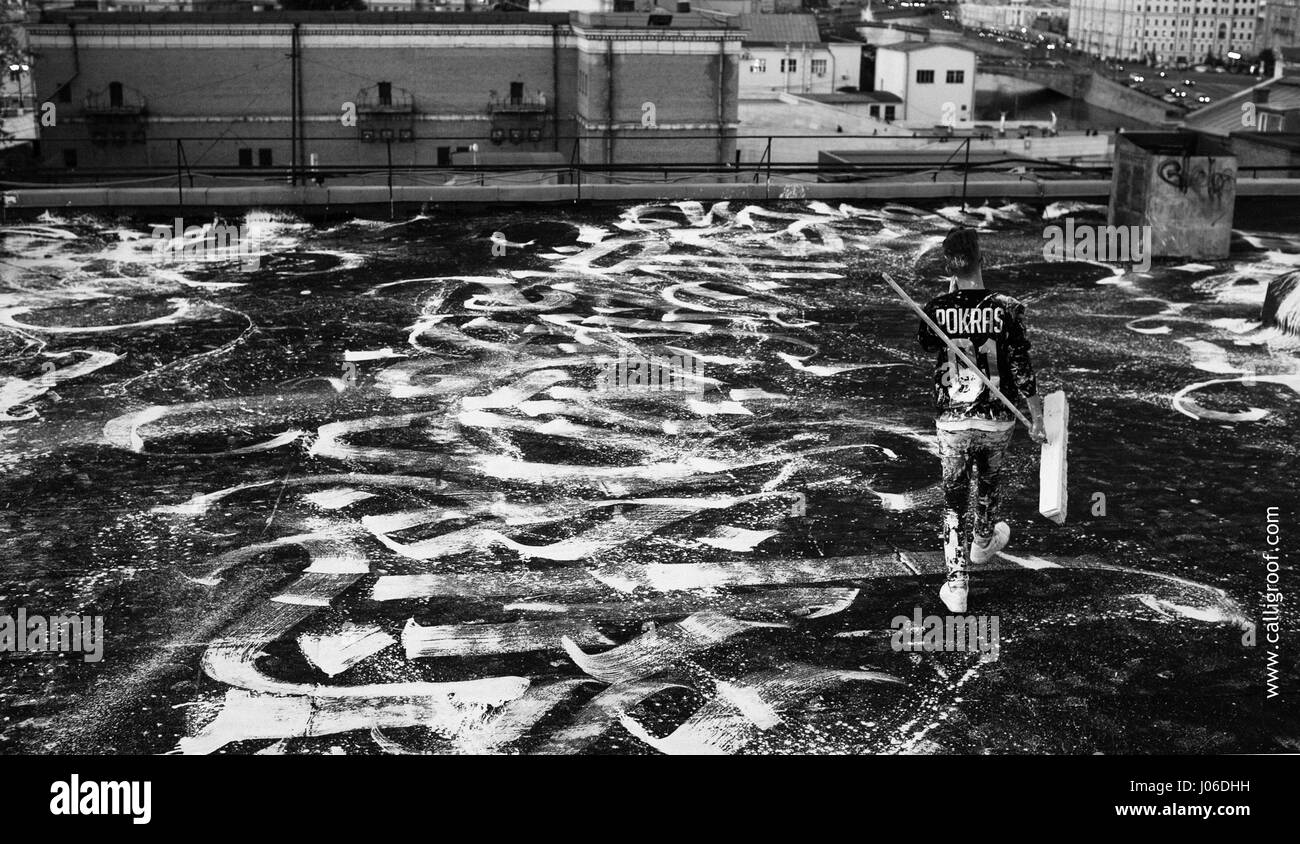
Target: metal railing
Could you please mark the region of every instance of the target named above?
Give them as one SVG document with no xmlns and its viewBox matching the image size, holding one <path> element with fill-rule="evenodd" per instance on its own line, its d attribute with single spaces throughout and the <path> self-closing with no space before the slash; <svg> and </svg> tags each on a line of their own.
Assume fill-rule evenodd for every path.
<svg viewBox="0 0 1300 844">
<path fill-rule="evenodd" d="M 88 93 L 84 96 L 83 109 L 89 116 L 134 116 L 143 115 L 147 110 L 147 101 L 137 89 L 122 86 L 114 92 L 111 87 Z"/>
<path fill-rule="evenodd" d="M 548 111 L 547 99 L 543 96 L 521 96 L 517 97 L 505 96 L 490 97 L 487 106 L 487 112 L 492 113 L 518 113 L 529 114 L 542 113 Z"/>
<path fill-rule="evenodd" d="M 363 115 L 370 114 L 391 114 L 404 115 L 415 114 L 415 101 L 411 92 L 402 88 L 394 88 L 390 89 L 386 98 L 377 86 L 358 91 L 356 103 L 358 112 Z"/>
<path fill-rule="evenodd" d="M 152 137 L 120 154 L 120 160 L 146 162 L 70 168 L 53 165 L 34 169 L 24 181 L 63 183 L 154 181 L 164 178 L 204 178 L 300 184 L 339 179 L 412 177 L 424 174 L 471 176 L 482 184 L 489 176 L 533 172 L 573 182 L 595 178 L 641 182 L 647 181 L 796 179 L 800 177 L 866 180 L 887 175 L 922 175 L 933 180 L 989 171 L 1051 179 L 1109 176 L 1110 163 L 1044 159 L 1013 150 L 998 152 L 998 138 L 929 134 L 910 136 L 860 136 L 840 133 L 820 135 L 777 134 L 725 136 L 722 141 L 736 150 L 731 161 L 703 160 L 684 158 L 627 162 L 583 161 L 582 142 L 606 142 L 605 134 L 563 135 L 530 145 L 490 144 L 480 136 L 416 137 L 414 144 L 383 139 L 363 145 L 372 161 L 357 160 L 358 137 L 307 138 L 305 148 L 340 163 L 312 164 L 294 159 L 268 167 L 209 162 L 215 144 L 221 144 L 223 156 L 237 148 L 270 148 L 275 155 L 291 155 L 291 139 L 286 135 Z M 879 160 L 848 163 L 801 160 L 779 161 L 774 148 L 781 142 L 814 142 L 833 139 L 835 143 L 824 152 L 890 153 Z M 479 162 L 478 156 L 496 151 L 561 153 L 568 160 L 562 164 Z M 719 135 L 711 133 L 645 138 L 616 134 L 614 143 L 621 151 L 638 142 L 718 144 Z M 464 153 L 478 146 L 472 164 L 431 163 L 400 160 L 440 147 Z M 970 160 L 975 144 L 987 144 L 980 161 Z"/>
</svg>

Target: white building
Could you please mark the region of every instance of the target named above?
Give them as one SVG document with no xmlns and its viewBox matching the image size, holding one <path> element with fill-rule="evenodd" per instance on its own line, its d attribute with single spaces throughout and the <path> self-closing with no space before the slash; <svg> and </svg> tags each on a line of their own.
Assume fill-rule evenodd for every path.
<svg viewBox="0 0 1300 844">
<path fill-rule="evenodd" d="M 739 99 L 769 98 L 782 93 L 799 94 L 828 94 L 845 87 L 858 88 L 860 81 L 862 43 L 846 41 L 823 42 L 819 35 L 815 17 L 807 14 L 745 14 L 735 18 L 735 27 L 749 31 L 743 42 L 743 52 L 739 70 Z"/>
<path fill-rule="evenodd" d="M 1157 63 L 1200 63 L 1208 56 L 1227 58 L 1232 51 L 1244 55 L 1255 52 L 1257 0 L 1124 0 L 1070 0 L 1068 32 L 1077 47 L 1095 56 L 1131 60 L 1153 60 Z"/>
<path fill-rule="evenodd" d="M 535 12 L 557 12 L 578 11 L 596 13 L 634 12 L 647 14 L 654 12 L 671 14 L 677 11 L 677 0 L 510 0 Z M 725 17 L 759 12 L 770 13 L 776 11 L 776 0 L 696 0 L 691 3 L 693 13 L 707 14 L 713 12 Z M 429 6 L 432 0 L 419 0 Z"/>
<path fill-rule="evenodd" d="M 1065 5 L 1045 2 L 1041 0 L 1011 0 L 1011 2 L 973 2 L 960 4 L 957 8 L 958 21 L 965 27 L 977 29 L 981 28 L 1006 32 L 1033 28 L 1038 19 L 1067 21 L 1069 11 Z"/>
<path fill-rule="evenodd" d="M 875 90 L 892 93 L 901 98 L 903 113 L 899 118 L 916 126 L 957 125 L 969 124 L 973 116 L 975 83 L 975 52 L 967 48 L 951 44 L 913 42 L 882 46 L 877 49 L 875 67 Z"/>
</svg>

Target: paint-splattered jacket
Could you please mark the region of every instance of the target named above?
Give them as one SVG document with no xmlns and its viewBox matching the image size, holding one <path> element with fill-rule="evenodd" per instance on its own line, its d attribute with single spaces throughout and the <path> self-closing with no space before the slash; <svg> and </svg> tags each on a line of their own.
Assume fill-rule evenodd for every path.
<svg viewBox="0 0 1300 844">
<path fill-rule="evenodd" d="M 1036 394 L 1036 381 L 1030 358 L 1030 344 L 1024 324 L 1025 305 L 1012 297 L 984 289 L 963 290 L 958 289 L 937 297 L 927 304 L 924 310 L 999 389 L 1013 403 Z M 936 354 L 934 372 L 934 399 L 940 428 L 1007 426 L 1014 423 L 1014 416 L 935 334 L 925 323 L 920 322 L 918 338 L 923 348 Z"/>
</svg>

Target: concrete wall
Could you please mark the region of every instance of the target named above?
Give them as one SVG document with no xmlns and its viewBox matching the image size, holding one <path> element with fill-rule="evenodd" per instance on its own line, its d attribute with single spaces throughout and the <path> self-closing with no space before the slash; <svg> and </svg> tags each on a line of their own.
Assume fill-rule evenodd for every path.
<svg viewBox="0 0 1300 844">
<path fill-rule="evenodd" d="M 862 45 L 855 43 L 829 42 L 826 45 L 832 55 L 831 70 L 832 91 L 845 87 L 859 88 L 861 84 Z"/>
<path fill-rule="evenodd" d="M 1171 153 L 1171 143 L 1140 145 L 1132 140 L 1136 135 L 1121 137 L 1117 144 L 1109 216 L 1109 224 L 1123 226 L 1151 226 L 1151 257 L 1162 257 L 1219 260 L 1229 256 L 1237 176 L 1237 163 L 1234 157 L 1201 148 L 1201 144 L 1188 142 L 1181 154 Z M 1186 141 L 1187 136 L 1172 133 L 1146 133 L 1145 138 Z"/>
<path fill-rule="evenodd" d="M 1236 135 L 1231 137 L 1232 150 L 1238 161 L 1239 170 L 1248 171 L 1252 167 L 1289 166 L 1295 169 L 1276 171 L 1267 171 L 1264 176 L 1300 178 L 1300 152 L 1271 144 L 1257 142 L 1246 136 Z"/>
<path fill-rule="evenodd" d="M 1040 82 L 1006 74 L 978 72 L 976 82 L 976 93 L 994 93 L 1000 96 L 1011 95 L 1026 95 L 1040 92 L 1048 89 Z"/>
<path fill-rule="evenodd" d="M 580 144 L 581 161 L 588 163 L 646 163 L 655 161 L 724 162 L 733 161 L 738 102 L 736 97 L 739 43 L 729 52 L 704 52 L 673 54 L 623 53 L 608 47 L 603 51 L 594 42 L 577 54 L 578 73 L 586 75 L 577 98 L 577 126 L 586 137 Z"/>
<path fill-rule="evenodd" d="M 1173 121 L 1168 117 L 1169 107 L 1158 99 L 1096 74 L 1080 74 L 1069 69 L 1057 70 L 1034 68 L 1016 72 L 991 73 L 981 72 L 977 76 L 976 90 L 982 92 L 998 91 L 1002 94 L 1025 94 L 1047 89 L 1082 100 L 1093 106 L 1126 115 L 1155 127 L 1165 126 Z"/>
<path fill-rule="evenodd" d="M 503 24 L 497 15 L 448 23 L 391 21 L 301 24 L 304 162 L 314 153 L 321 165 L 384 166 L 389 145 L 364 141 L 359 127 L 342 122 L 346 103 L 361 103 L 380 81 L 392 83 L 395 99 L 410 91 L 416 113 L 394 124 L 413 128 L 414 142 L 391 144 L 394 165 L 436 166 L 451 153 L 474 144 L 507 150 L 572 153 L 576 134 L 612 133 L 613 145 L 599 139 L 581 144 L 584 160 L 635 162 L 659 156 L 714 162 L 732 159 L 736 114 L 736 62 L 742 37 L 701 19 L 668 28 L 647 28 L 643 16 L 608 16 L 613 20 L 520 15 Z M 194 22 L 144 23 L 106 14 L 76 28 L 77 57 L 69 25 L 48 23 L 31 26 L 33 45 L 41 57 L 37 101 L 55 101 L 58 122 L 42 131 L 42 166 L 62 171 L 67 150 L 76 155 L 77 168 L 175 167 L 179 138 L 186 163 L 194 167 L 238 167 L 240 149 L 269 150 L 276 168 L 291 162 L 291 25 L 243 19 L 226 24 L 195 15 Z M 86 95 L 105 91 L 113 80 L 140 94 L 148 108 L 141 127 L 130 126 L 122 143 L 91 141 L 98 118 L 84 107 Z M 512 83 L 521 83 L 525 98 L 545 102 L 545 111 L 505 117 L 489 108 L 491 98 L 508 98 Z M 491 143 L 492 126 L 540 128 L 541 141 Z M 654 104 L 652 126 L 643 123 L 643 103 Z M 69 80 L 69 102 L 55 92 Z M 614 44 L 613 62 L 606 61 L 606 44 Z M 136 128 L 143 128 L 143 141 L 132 142 Z M 704 135 L 700 140 L 682 141 L 686 134 Z"/>
<path fill-rule="evenodd" d="M 397 186 L 390 197 L 398 214 L 428 203 L 545 203 L 590 201 L 707 200 L 846 199 L 906 202 L 955 199 L 964 195 L 961 181 L 793 183 L 769 182 L 750 171 L 734 183 L 645 184 L 631 185 L 610 184 Z M 184 207 L 235 210 L 253 207 L 294 208 L 308 214 L 324 212 L 345 213 L 352 209 L 372 209 L 368 213 L 382 213 L 389 208 L 390 194 L 384 186 L 328 187 L 265 186 L 241 188 L 206 188 L 185 191 Z M 92 208 L 127 213 L 148 210 L 171 214 L 178 208 L 175 188 L 68 188 L 11 191 L 17 209 Z M 1107 180 L 1034 181 L 1018 180 L 971 181 L 966 192 L 967 200 L 1017 198 L 1048 202 L 1058 200 L 1104 197 L 1110 186 Z"/>
<path fill-rule="evenodd" d="M 237 166 L 240 148 L 271 149 L 275 167 L 291 160 L 291 29 L 283 25 L 246 26 L 232 34 L 196 27 L 158 29 L 124 40 L 111 25 L 78 32 L 80 74 L 76 74 L 67 28 L 34 27 L 33 40 L 43 56 L 37 89 L 40 101 L 55 101 L 58 123 L 42 130 L 43 164 L 61 167 L 65 149 L 76 149 L 79 168 L 175 165 L 177 138 L 185 138 L 184 158 L 192 166 Z M 395 45 L 376 36 L 373 46 L 361 46 L 371 28 L 361 27 L 346 35 L 332 27 L 303 25 L 301 40 L 305 152 L 317 154 L 321 164 L 382 164 L 387 158 L 386 144 L 361 142 L 358 128 L 342 123 L 345 103 L 357 103 L 365 90 L 385 81 L 412 94 L 418 114 L 414 120 L 416 144 L 394 144 L 395 163 L 437 164 L 438 148 L 490 142 L 487 106 L 492 94 L 507 96 L 511 82 L 522 82 L 527 96 L 545 95 L 556 118 L 543 120 L 543 141 L 516 145 L 521 150 L 556 150 L 559 135 L 573 136 L 576 54 L 547 25 L 517 28 L 514 39 L 485 43 L 466 33 L 428 33 L 424 48 Z M 146 142 L 99 145 L 90 142 L 91 116 L 84 107 L 85 95 L 105 91 L 112 80 L 140 93 L 147 105 Z M 55 90 L 69 79 L 71 102 L 61 102 Z"/>
<path fill-rule="evenodd" d="M 908 60 L 906 52 L 878 48 L 875 61 L 873 90 L 891 93 L 903 98 L 904 102 L 897 108 L 898 120 L 907 119 L 907 105 L 906 98 L 907 90 Z"/>
<path fill-rule="evenodd" d="M 1165 126 L 1171 123 L 1166 104 L 1152 97 L 1138 92 L 1112 80 L 1093 73 L 1084 92 L 1084 99 L 1088 104 L 1119 113 L 1126 114 L 1155 126 Z"/>
<path fill-rule="evenodd" d="M 842 108 L 797 97 L 786 95 L 775 101 L 742 100 L 739 114 L 740 126 L 737 147 L 741 152 L 741 161 L 748 163 L 760 161 L 768 147 L 768 136 L 797 136 L 793 137 L 773 137 L 771 144 L 771 160 L 775 163 L 815 164 L 820 150 L 857 150 L 874 147 L 878 139 L 882 143 L 888 135 L 905 133 L 900 127 L 871 118 L 861 111 Z"/>
</svg>

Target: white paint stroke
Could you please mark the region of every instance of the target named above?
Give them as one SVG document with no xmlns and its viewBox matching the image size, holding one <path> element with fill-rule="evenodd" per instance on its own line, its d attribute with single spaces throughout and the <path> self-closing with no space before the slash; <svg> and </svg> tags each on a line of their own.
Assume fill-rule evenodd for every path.
<svg viewBox="0 0 1300 844">
<path fill-rule="evenodd" d="M 330 677 L 337 675 L 396 642 L 394 638 L 376 625 L 361 625 L 346 621 L 341 629 L 334 633 L 301 634 L 298 638 L 298 645 L 305 658 L 314 666 Z"/>
</svg>

